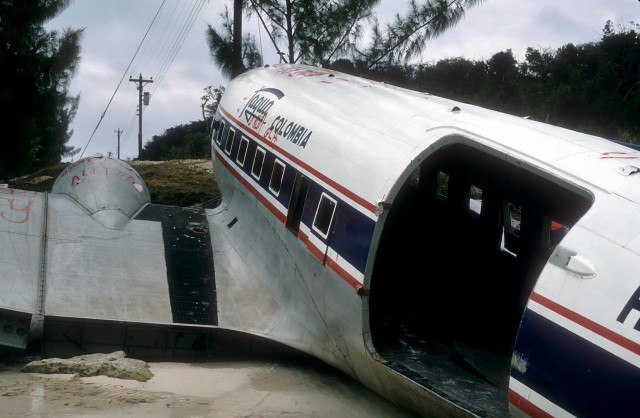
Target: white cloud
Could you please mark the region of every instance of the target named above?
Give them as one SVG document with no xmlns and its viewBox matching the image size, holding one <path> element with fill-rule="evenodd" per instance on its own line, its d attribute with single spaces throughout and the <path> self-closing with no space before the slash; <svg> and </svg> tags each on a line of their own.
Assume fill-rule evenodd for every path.
<svg viewBox="0 0 640 418">
<path fill-rule="evenodd" d="M 210 58 L 205 36 L 207 23 L 219 29 L 219 14 L 226 4 L 232 11 L 232 0 L 205 1 L 186 38 L 168 67 L 167 55 L 181 23 L 198 0 L 135 0 L 76 0 L 50 24 L 51 28 L 86 28 L 82 42 L 80 69 L 70 88 L 70 94 L 81 93 L 80 109 L 73 123 L 74 134 L 69 145 L 84 147 L 91 136 L 121 78 L 125 77 L 85 154 L 116 152 L 118 129 L 126 130 L 121 139 L 121 158 L 135 157 L 137 153 L 137 92 L 134 84 L 128 81 L 129 76 L 153 77 L 156 82 L 144 88 L 152 93 L 151 105 L 143 112 L 143 142 L 173 126 L 201 119 L 200 98 L 206 85 L 217 87 L 227 83 Z M 486 60 L 498 52 L 511 49 L 516 57 L 523 57 L 527 47 L 556 48 L 570 42 L 576 44 L 599 41 L 607 19 L 617 23 L 640 22 L 640 3 L 634 0 L 536 0 L 489 0 L 469 10 L 458 25 L 427 44 L 422 58 L 423 62 L 434 62 L 444 58 L 461 56 L 473 60 Z M 376 10 L 381 23 L 389 21 L 395 13 L 405 14 L 406 2 L 383 0 Z M 245 29 L 254 32 L 266 54 L 265 64 L 278 60 L 264 33 L 260 37 L 255 20 L 245 23 Z M 147 44 L 142 46 L 129 71 L 127 68 L 159 7 L 165 3 L 157 18 L 157 27 L 147 34 Z"/>
</svg>

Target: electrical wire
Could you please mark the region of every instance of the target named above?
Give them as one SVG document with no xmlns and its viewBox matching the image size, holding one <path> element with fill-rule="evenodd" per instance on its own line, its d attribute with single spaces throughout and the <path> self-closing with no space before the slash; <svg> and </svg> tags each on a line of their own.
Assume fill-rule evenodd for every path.
<svg viewBox="0 0 640 418">
<path fill-rule="evenodd" d="M 148 93 L 151 97 L 157 91 L 182 47 L 204 5 L 208 0 L 197 0 L 189 2 L 181 0 L 174 0 L 173 7 L 164 0 L 154 17 L 127 68 L 116 90 L 111 98 L 83 152 L 83 155 L 99 127 L 127 72 L 132 68 L 141 69 L 140 74 L 152 75 L 153 82 L 149 84 Z M 126 111 L 128 116 L 120 115 L 115 117 L 119 119 L 126 119 L 128 128 L 124 131 L 120 139 L 121 149 L 129 142 L 134 132 L 134 125 L 141 112 L 143 116 L 147 109 L 144 105 L 140 110 L 137 101 L 135 105 L 131 102 L 132 111 Z"/>
<path fill-rule="evenodd" d="M 80 156 L 80 160 L 82 158 L 88 146 L 93 138 L 105 115 L 121 85 L 121 84 L 138 53 L 147 36 L 158 16 L 164 5 L 166 0 L 164 0 L 161 4 L 138 47 L 118 84 L 105 109 L 101 115 L 99 120 L 96 126 L 83 150 Z"/>
</svg>

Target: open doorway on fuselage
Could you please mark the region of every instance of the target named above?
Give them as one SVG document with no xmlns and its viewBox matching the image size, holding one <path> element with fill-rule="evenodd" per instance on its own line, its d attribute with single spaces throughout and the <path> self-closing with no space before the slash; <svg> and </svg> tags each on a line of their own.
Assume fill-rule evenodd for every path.
<svg viewBox="0 0 640 418">
<path fill-rule="evenodd" d="M 422 162 L 406 180 L 393 201 L 383 227 L 370 284 L 369 308 L 372 342 L 379 355 L 393 368 L 448 399 L 482 415 L 507 414 L 507 391 L 512 349 L 525 305 L 538 277 L 555 246 L 592 204 L 587 194 L 559 179 L 553 179 L 535 169 L 513 164 L 486 151 L 463 144 L 451 144 L 437 151 Z"/>
</svg>

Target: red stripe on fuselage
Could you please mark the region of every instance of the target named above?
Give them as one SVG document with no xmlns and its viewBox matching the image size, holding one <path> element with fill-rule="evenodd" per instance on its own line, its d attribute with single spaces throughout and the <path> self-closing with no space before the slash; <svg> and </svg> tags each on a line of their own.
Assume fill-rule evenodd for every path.
<svg viewBox="0 0 640 418">
<path fill-rule="evenodd" d="M 225 166 L 228 171 L 259 201 L 283 224 L 286 222 L 286 216 L 281 212 L 250 183 L 237 171 L 235 167 L 231 164 L 219 153 L 217 148 L 214 148 L 214 152 L 218 161 Z M 361 285 L 357 280 L 336 263 L 329 259 L 330 263 L 325 264 L 331 269 L 348 284 L 357 290 Z M 324 263 L 325 255 L 320 249 L 311 242 L 305 234 L 299 231 L 299 240 L 303 242 L 308 250 L 320 263 Z"/>
<path fill-rule="evenodd" d="M 552 418 L 553 416 L 547 413 L 528 400 L 523 397 L 511 389 L 508 389 L 508 400 L 510 404 L 532 417 L 548 418 Z"/>
<path fill-rule="evenodd" d="M 264 140 L 264 138 L 258 136 L 247 126 L 233 116 L 225 109 L 221 107 L 219 109 L 226 117 L 234 122 L 237 126 L 241 127 L 244 134 L 250 135 L 265 146 L 276 150 L 288 159 L 293 164 L 297 165 L 310 173 L 332 188 L 339 192 L 370 212 L 375 213 L 376 205 L 355 194 L 351 191 L 292 155 L 276 145 L 272 142 Z"/>
<path fill-rule="evenodd" d="M 579 325 L 622 347 L 636 354 L 640 354 L 640 344 L 618 334 L 611 330 L 553 301 L 537 293 L 533 292 L 530 299 Z"/>
<path fill-rule="evenodd" d="M 241 176 L 233 166 L 223 158 L 221 154 L 216 150 L 215 151 L 216 157 L 239 182 L 247 188 L 260 202 L 264 204 L 267 209 L 279 220 L 283 223 L 286 221 L 285 215 L 278 210 L 273 204 L 260 193 L 258 192 L 256 188 L 252 185 L 242 176 Z"/>
<path fill-rule="evenodd" d="M 308 250 L 319 262 L 324 264 L 325 253 L 321 251 L 318 247 L 311 243 L 307 235 L 299 231 L 299 239 L 305 246 Z"/>
</svg>

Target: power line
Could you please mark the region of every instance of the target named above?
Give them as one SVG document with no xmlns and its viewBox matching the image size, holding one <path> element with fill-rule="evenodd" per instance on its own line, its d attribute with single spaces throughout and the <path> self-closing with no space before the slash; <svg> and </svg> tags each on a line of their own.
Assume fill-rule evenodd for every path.
<svg viewBox="0 0 640 418">
<path fill-rule="evenodd" d="M 187 18 L 187 21 L 180 27 L 180 32 L 174 42 L 169 54 L 163 63 L 160 70 L 155 74 L 159 74 L 156 78 L 157 82 L 151 90 L 151 94 L 157 90 L 182 46 L 196 19 L 204 5 L 204 0 L 200 0 L 199 4 L 194 4 Z"/>
<path fill-rule="evenodd" d="M 150 30 L 163 7 L 166 0 L 163 0 L 151 23 L 132 58 L 129 63 L 118 84 L 105 109 L 101 115 L 99 120 L 96 126 L 82 152 L 79 158 L 81 159 L 89 144 L 93 138 L 97 130 L 116 94 L 121 84 L 139 51 Z"/>
<path fill-rule="evenodd" d="M 181 0 L 173 0 L 173 4 L 163 0 L 128 66 L 92 134 L 84 148 L 81 157 L 85 153 L 87 148 L 94 137 L 106 114 L 112 102 L 118 103 L 114 98 L 120 87 L 127 73 L 153 74 L 154 84 L 148 88 L 152 96 L 159 87 L 182 47 L 204 5 L 209 0 L 193 0 L 189 2 Z M 122 145 L 128 143 L 134 129 L 135 117 L 148 110 L 146 106 L 141 109 L 127 106 L 126 116 L 119 109 L 115 119 L 126 119 L 126 122 L 118 121 L 116 123 L 128 126 L 121 140 Z"/>
</svg>

